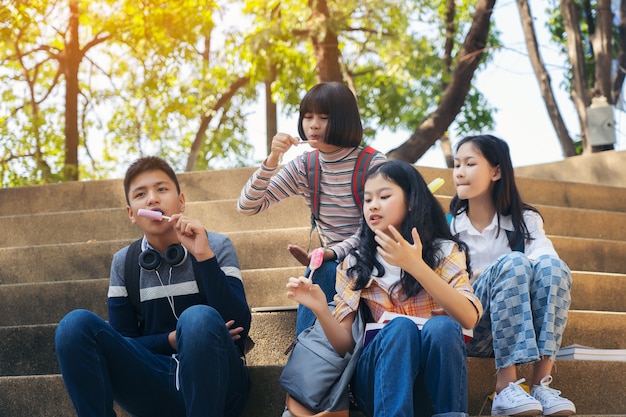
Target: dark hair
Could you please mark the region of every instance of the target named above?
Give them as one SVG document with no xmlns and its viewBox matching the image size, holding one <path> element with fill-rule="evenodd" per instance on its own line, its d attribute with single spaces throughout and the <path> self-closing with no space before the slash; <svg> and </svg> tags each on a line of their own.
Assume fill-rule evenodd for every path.
<svg viewBox="0 0 626 417">
<path fill-rule="evenodd" d="M 140 174 L 147 171 L 158 170 L 163 171 L 175 184 L 178 194 L 180 194 L 180 186 L 176 175 L 173 169 L 166 161 L 159 157 L 153 156 L 149 156 L 140 158 L 133 162 L 128 168 L 125 175 L 123 183 L 127 204 L 130 204 L 129 196 L 130 184 L 135 177 Z"/>
<path fill-rule="evenodd" d="M 511 216 L 514 231 L 509 237 L 509 244 L 512 249 L 521 238 L 527 241 L 532 239 L 523 218 L 523 211 L 530 210 L 539 213 L 537 209 L 530 205 L 523 202 L 516 185 L 508 144 L 503 140 L 492 135 L 486 135 L 468 136 L 461 139 L 455 147 L 455 154 L 463 144 L 469 143 L 473 144 L 489 163 L 493 167 L 500 167 L 500 178 L 494 184 L 492 191 L 492 198 L 498 214 L 498 227 L 500 223 L 500 216 Z M 468 201 L 461 199 L 455 193 L 450 204 L 450 213 L 455 216 L 468 210 Z"/>
<path fill-rule="evenodd" d="M 416 228 L 423 246 L 422 257 L 428 266 L 434 269 L 440 264 L 444 257 L 440 246 L 441 240 L 454 241 L 467 256 L 467 273 L 471 273 L 469 267 L 469 257 L 466 245 L 452 235 L 442 207 L 430 190 L 421 175 L 414 166 L 406 162 L 398 160 L 388 160 L 374 167 L 368 172 L 366 181 L 371 178 L 379 175 L 396 184 L 404 191 L 405 202 L 407 206 L 407 213 L 399 231 L 408 242 L 413 243 L 412 228 Z M 353 288 L 357 290 L 365 288 L 375 267 L 378 277 L 384 276 L 384 267 L 376 260 L 377 244 L 374 239 L 374 234 L 362 218 L 357 247 L 352 249 L 351 253 L 356 259 L 356 264 L 348 269 L 348 274 L 356 279 Z M 417 294 L 422 288 L 420 283 L 408 273 L 402 271 L 400 283 L 407 297 L 411 297 Z"/>
<path fill-rule="evenodd" d="M 299 111 L 298 130 L 301 138 L 305 141 L 306 137 L 302 125 L 302 121 L 306 113 L 324 114 L 328 116 L 328 125 L 324 142 L 328 144 L 343 147 L 356 147 L 360 145 L 363 137 L 363 130 L 357 100 L 349 88 L 338 82 L 328 82 L 315 85 L 306 93 L 301 102 Z"/>
</svg>

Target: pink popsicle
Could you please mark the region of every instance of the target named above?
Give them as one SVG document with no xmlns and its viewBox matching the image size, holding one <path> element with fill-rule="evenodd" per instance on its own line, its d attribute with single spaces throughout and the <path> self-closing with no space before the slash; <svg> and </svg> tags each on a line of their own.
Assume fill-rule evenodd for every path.
<svg viewBox="0 0 626 417">
<path fill-rule="evenodd" d="M 163 219 L 169 220 L 171 218 L 168 216 L 164 216 L 161 212 L 153 210 L 142 209 L 138 209 L 137 214 L 138 216 L 142 216 L 153 220 L 160 221 Z"/>
<path fill-rule="evenodd" d="M 311 272 L 310 273 L 309 277 L 312 278 L 314 271 L 320 267 L 322 265 L 323 261 L 324 253 L 324 249 L 322 248 L 317 248 L 312 252 L 309 267 Z"/>
</svg>

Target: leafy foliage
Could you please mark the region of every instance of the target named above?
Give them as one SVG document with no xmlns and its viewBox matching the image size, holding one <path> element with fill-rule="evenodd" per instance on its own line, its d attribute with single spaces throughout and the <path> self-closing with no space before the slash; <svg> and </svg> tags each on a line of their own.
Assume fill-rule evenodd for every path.
<svg viewBox="0 0 626 417">
<path fill-rule="evenodd" d="M 446 4 L 445 0 L 400 2 L 393 0 L 328 0 L 329 20 L 312 13 L 308 0 L 182 0 L 174 2 L 162 0 L 72 0 L 78 5 L 80 56 L 71 58 L 80 60 L 78 105 L 80 179 L 93 179 L 121 175 L 123 167 L 138 156 L 149 154 L 165 156 L 179 172 L 191 163 L 193 170 L 249 165 L 252 151 L 245 115 L 256 102 L 259 86 L 270 77 L 273 98 L 288 115 L 297 111 L 302 94 L 316 82 L 316 63 L 310 37 L 331 30 L 337 35 L 344 78 L 356 89 L 369 141 L 374 138 L 378 129 L 414 129 L 437 105 L 450 72 L 442 58 L 444 52 Z M 63 169 L 66 141 L 64 109 L 69 10 L 67 1 L 51 0 L 16 1 L 0 11 L 0 88 L 3 103 L 0 109 L 0 173 L 4 187 L 65 180 Z M 491 125 L 491 109 L 479 91 L 473 91 L 454 129 L 461 133 Z M 456 2 L 453 62 L 472 16 L 472 0 Z M 196 146 L 199 152 L 196 160 L 189 151 Z"/>
</svg>

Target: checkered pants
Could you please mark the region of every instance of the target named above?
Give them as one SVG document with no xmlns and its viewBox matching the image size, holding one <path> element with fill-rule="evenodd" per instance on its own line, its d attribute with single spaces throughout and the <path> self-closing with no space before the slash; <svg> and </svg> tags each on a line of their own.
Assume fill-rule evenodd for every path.
<svg viewBox="0 0 626 417">
<path fill-rule="evenodd" d="M 496 370 L 513 365 L 538 361 L 541 356 L 548 356 L 553 360 L 561 344 L 563 332 L 565 328 L 571 299 L 571 277 L 569 269 L 563 261 L 553 256 L 543 255 L 531 262 L 522 252 L 510 252 L 497 259 L 495 263 L 484 270 L 473 285 L 476 294 L 483 304 L 484 313 L 474 331 L 474 337 L 467 345 L 468 356 L 490 357 L 495 356 Z"/>
</svg>

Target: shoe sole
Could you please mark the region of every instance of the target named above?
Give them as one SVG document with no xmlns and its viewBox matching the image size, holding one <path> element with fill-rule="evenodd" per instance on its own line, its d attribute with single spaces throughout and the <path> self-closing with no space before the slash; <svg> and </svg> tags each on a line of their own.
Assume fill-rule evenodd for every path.
<svg viewBox="0 0 626 417">
<path fill-rule="evenodd" d="M 524 409 L 518 410 L 517 408 L 513 408 L 508 410 L 492 410 L 491 415 L 494 416 L 535 416 L 544 414 L 542 409 Z"/>
<path fill-rule="evenodd" d="M 566 409 L 555 410 L 555 411 L 550 413 L 551 410 L 548 410 L 544 411 L 544 415 L 547 416 L 556 416 L 554 417 L 568 416 L 576 414 L 576 410 L 571 410 L 573 409 L 566 408 Z"/>
</svg>

